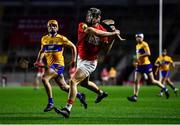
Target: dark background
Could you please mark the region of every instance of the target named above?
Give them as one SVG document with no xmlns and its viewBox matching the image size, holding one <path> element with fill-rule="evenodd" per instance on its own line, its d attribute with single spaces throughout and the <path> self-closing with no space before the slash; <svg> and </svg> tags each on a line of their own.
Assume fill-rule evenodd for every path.
<svg viewBox="0 0 180 125">
<path fill-rule="evenodd" d="M 121 30 L 121 36 L 127 39 L 127 41 L 122 43 L 120 41 L 116 40 L 112 50 L 109 54 L 105 56 L 105 61 L 100 60 L 98 67 L 92 76 L 92 80 L 98 80 L 100 79 L 99 75 L 102 68 L 106 67 L 109 69 L 113 66 L 118 70 L 118 82 L 120 85 L 124 81 L 128 81 L 132 79 L 132 74 L 134 69 L 132 65 L 132 60 L 135 53 L 135 48 L 136 42 L 134 36 L 136 32 L 143 32 L 145 36 L 145 41 L 148 42 L 151 49 L 152 56 L 150 58 L 153 64 L 159 53 L 159 1 L 157 0 L 86 0 L 23 0 L 0 0 L 0 69 L 0 75 L 7 75 L 12 82 L 18 79 L 28 80 L 28 74 L 33 74 L 32 70 L 25 71 L 18 68 L 17 59 L 21 57 L 25 57 L 33 61 L 35 60 L 39 49 L 40 49 L 40 38 L 47 33 L 46 25 L 48 20 L 53 19 L 57 19 L 61 27 L 59 33 L 64 35 L 76 44 L 77 40 L 77 27 L 79 22 L 83 21 L 87 10 L 91 7 L 96 7 L 102 10 L 102 20 L 109 18 L 115 20 L 117 28 Z M 180 60 L 180 32 L 179 28 L 180 16 L 180 4 L 179 0 L 163 0 L 163 48 L 166 48 L 174 60 Z M 68 50 L 64 52 L 67 64 L 70 60 L 70 56 Z"/>
</svg>

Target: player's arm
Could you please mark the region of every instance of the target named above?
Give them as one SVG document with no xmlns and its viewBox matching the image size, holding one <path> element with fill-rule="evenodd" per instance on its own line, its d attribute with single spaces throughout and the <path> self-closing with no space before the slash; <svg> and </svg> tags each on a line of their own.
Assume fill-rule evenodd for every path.
<svg viewBox="0 0 180 125">
<path fill-rule="evenodd" d="M 118 30 L 116 30 L 112 32 L 108 32 L 96 29 L 92 27 L 89 27 L 85 24 L 80 24 L 79 27 L 80 25 L 80 29 L 84 30 L 82 31 L 88 34 L 89 33 L 90 33 L 100 36 L 113 36 L 121 34 L 120 33 L 120 31 Z"/>
<path fill-rule="evenodd" d="M 44 53 L 43 49 L 41 49 L 38 54 L 38 56 L 36 60 L 36 62 L 42 63 L 42 61 L 44 57 L 45 53 Z"/>
<path fill-rule="evenodd" d="M 94 34 L 98 36 L 113 36 L 121 34 L 120 33 L 120 31 L 118 30 L 116 30 L 112 32 L 108 32 L 96 29 L 92 27 L 88 27 L 85 31 L 85 33 L 90 33 Z"/>
<path fill-rule="evenodd" d="M 171 64 L 174 69 L 175 67 L 175 66 L 174 62 Z"/>
<path fill-rule="evenodd" d="M 175 64 L 173 60 L 172 59 L 171 57 L 170 60 L 170 66 L 171 64 L 172 68 L 175 68 Z"/>
<path fill-rule="evenodd" d="M 145 45 L 144 48 L 145 53 L 144 51 L 144 53 L 139 55 L 139 58 L 147 56 L 150 56 L 151 54 L 150 50 L 148 45 Z"/>
<path fill-rule="evenodd" d="M 34 62 L 34 66 L 40 67 L 45 65 L 44 64 L 42 60 L 43 60 L 44 56 L 44 54 L 45 54 L 43 50 L 41 49 L 38 54 L 38 56 L 35 63 Z"/>
<path fill-rule="evenodd" d="M 77 50 L 75 45 L 69 40 L 65 37 L 63 37 L 64 45 L 70 48 L 71 48 L 72 54 L 72 66 L 75 67 L 73 65 L 75 64 L 77 57 Z"/>
<path fill-rule="evenodd" d="M 157 60 L 156 60 L 154 65 L 156 66 L 155 75 L 158 75 L 159 70 L 160 66 L 160 62 L 158 57 Z"/>
<path fill-rule="evenodd" d="M 171 63 L 172 67 L 175 68 L 175 63 L 173 63 L 175 62 Z"/>
<path fill-rule="evenodd" d="M 159 67 L 156 67 L 155 74 L 156 75 L 158 75 L 159 69 Z"/>
<path fill-rule="evenodd" d="M 44 48 L 43 50 L 44 46 L 42 42 L 42 39 L 41 41 L 41 49 L 40 49 L 35 63 L 33 64 L 36 66 L 43 65 L 43 61 L 42 61 L 45 55 Z"/>
</svg>

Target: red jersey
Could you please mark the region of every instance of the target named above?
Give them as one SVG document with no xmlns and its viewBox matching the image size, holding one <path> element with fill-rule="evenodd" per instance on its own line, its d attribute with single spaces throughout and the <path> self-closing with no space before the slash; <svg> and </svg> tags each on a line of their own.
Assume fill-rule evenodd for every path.
<svg viewBox="0 0 180 125">
<path fill-rule="evenodd" d="M 100 52 L 102 45 L 101 47 L 101 42 L 108 42 L 108 37 L 105 37 L 97 36 L 93 34 L 88 34 L 84 32 L 84 27 L 87 26 L 85 23 L 80 23 L 78 29 L 78 39 L 77 48 L 78 54 L 82 60 L 83 59 L 90 61 L 95 60 L 96 60 L 98 56 L 98 53 Z M 98 26 L 94 27 L 93 28 L 104 31 L 107 31 L 103 26 L 99 24 Z"/>
</svg>

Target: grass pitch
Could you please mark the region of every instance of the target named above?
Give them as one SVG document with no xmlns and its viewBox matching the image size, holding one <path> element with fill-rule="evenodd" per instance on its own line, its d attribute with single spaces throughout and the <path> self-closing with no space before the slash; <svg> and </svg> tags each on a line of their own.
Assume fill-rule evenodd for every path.
<svg viewBox="0 0 180 125">
<path fill-rule="evenodd" d="M 102 86 L 101 88 L 109 93 L 108 97 L 98 104 L 94 103 L 96 96 L 97 95 L 84 88 L 79 87 L 80 91 L 86 94 L 88 105 L 88 109 L 85 110 L 80 104 L 81 103 L 77 100 L 73 107 L 70 118 L 66 119 L 59 115 L 58 115 L 53 111 L 46 113 L 43 112 L 44 107 L 47 105 L 47 98 L 43 87 L 38 90 L 34 90 L 33 88 L 29 87 L 16 87 L 14 88 L 10 87 L 4 88 L 0 88 L 0 124 L 9 124 L 13 123 L 20 124 L 56 124 L 92 124 L 123 124 L 127 123 L 140 124 L 138 123 L 144 124 L 148 123 L 152 124 L 154 123 L 161 124 L 165 123 L 167 124 L 180 123 L 180 96 L 176 97 L 171 89 L 170 92 L 171 94 L 168 100 L 164 97 L 159 97 L 155 95 L 159 92 L 159 88 L 154 86 L 147 86 L 141 88 L 138 102 L 134 103 L 127 100 L 126 97 L 132 95 L 133 89 L 132 87 L 119 87 L 121 86 L 108 87 Z M 54 100 L 57 107 L 65 106 L 67 98 L 67 94 L 61 90 L 57 87 L 53 87 Z"/>
</svg>

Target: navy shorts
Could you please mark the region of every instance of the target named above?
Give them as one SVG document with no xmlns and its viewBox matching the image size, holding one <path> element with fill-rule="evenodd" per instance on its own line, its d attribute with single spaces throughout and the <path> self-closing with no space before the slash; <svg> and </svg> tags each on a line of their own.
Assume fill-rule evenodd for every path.
<svg viewBox="0 0 180 125">
<path fill-rule="evenodd" d="M 170 71 L 161 71 L 161 74 L 163 78 L 167 77 L 165 78 L 170 77 L 170 73 L 171 75 Z"/>
<path fill-rule="evenodd" d="M 52 68 L 56 73 L 57 71 L 58 75 L 61 75 L 62 74 L 64 70 L 64 66 L 61 66 L 57 64 L 53 64 L 49 67 Z"/>
<path fill-rule="evenodd" d="M 149 74 L 151 71 L 152 73 L 152 65 L 150 64 L 146 64 L 148 65 L 138 65 L 136 68 L 136 72 L 144 73 Z"/>
</svg>

